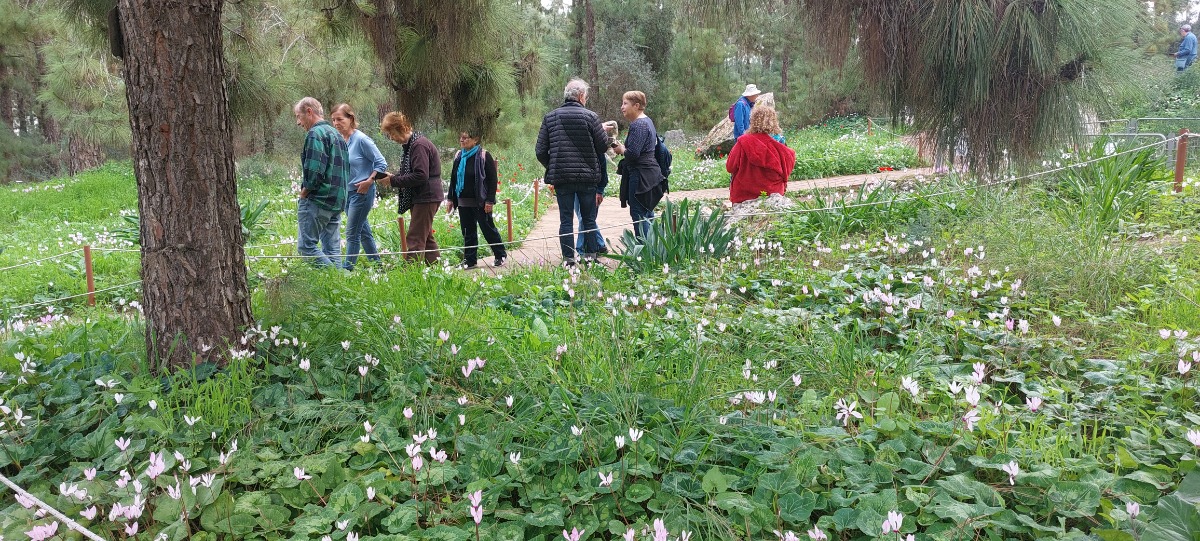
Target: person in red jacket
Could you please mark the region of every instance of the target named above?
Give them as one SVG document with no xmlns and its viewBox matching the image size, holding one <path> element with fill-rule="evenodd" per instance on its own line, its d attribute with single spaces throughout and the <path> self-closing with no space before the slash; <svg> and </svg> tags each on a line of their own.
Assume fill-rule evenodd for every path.
<svg viewBox="0 0 1200 541">
<path fill-rule="evenodd" d="M 757 198 L 764 194 L 785 194 L 788 180 L 795 166 L 795 152 L 771 136 L 779 131 L 777 114 L 773 108 L 762 106 L 752 109 L 749 130 L 739 138 L 727 158 L 726 169 L 732 176 L 730 191 L 730 199 L 732 203 L 739 203 Z"/>
</svg>

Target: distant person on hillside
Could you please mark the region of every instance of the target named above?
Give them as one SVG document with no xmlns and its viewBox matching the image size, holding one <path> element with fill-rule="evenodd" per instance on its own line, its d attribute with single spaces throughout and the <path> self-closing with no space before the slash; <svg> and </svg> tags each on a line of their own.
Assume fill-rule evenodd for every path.
<svg viewBox="0 0 1200 541">
<path fill-rule="evenodd" d="M 1192 65 L 1196 59 L 1198 51 L 1197 46 L 1197 39 L 1196 35 L 1192 33 L 1190 24 L 1181 25 L 1179 32 L 1182 38 L 1178 51 L 1175 54 L 1177 71 L 1183 71 Z"/>
<path fill-rule="evenodd" d="M 297 248 L 300 255 L 310 259 L 311 263 L 317 266 L 334 266 L 341 253 L 339 230 L 341 214 L 345 206 L 350 169 L 347 143 L 334 127 L 324 120 L 324 111 L 320 102 L 310 97 L 304 97 L 294 107 L 294 114 L 298 125 L 307 131 L 301 158 L 302 162 L 302 175 L 301 190 L 298 203 L 298 231 Z M 322 247 L 318 251 L 318 241 Z"/>
<path fill-rule="evenodd" d="M 441 178 L 441 163 L 436 146 L 420 132 L 415 131 L 408 116 L 396 111 L 386 114 L 381 124 L 381 129 L 389 138 L 403 146 L 404 153 L 399 170 L 393 175 L 382 177 L 377 180 L 393 187 L 412 190 L 410 222 L 406 237 L 409 252 L 404 255 L 406 261 L 418 261 L 423 259 L 426 264 L 434 264 L 439 257 L 439 248 L 434 236 L 432 227 L 434 218 L 443 198 L 444 190 Z M 399 213 L 407 212 L 405 197 L 400 197 Z"/>
<path fill-rule="evenodd" d="M 596 113 L 586 108 L 589 86 L 583 80 L 573 79 L 564 87 L 564 104 L 544 115 L 535 147 L 536 157 L 546 169 L 545 182 L 553 187 L 560 212 L 560 246 L 566 268 L 576 265 L 576 253 L 573 222 L 575 205 L 578 204 L 581 218 L 581 227 L 584 231 L 597 229 L 596 218 L 607 182 L 604 165 L 605 153 L 610 141 Z M 580 257 L 594 258 L 599 249 L 585 234 L 585 246 Z"/>
<path fill-rule="evenodd" d="M 755 84 L 748 84 L 742 94 L 733 106 L 731 118 L 734 124 L 734 129 L 733 134 L 735 141 L 743 135 L 747 130 L 750 124 L 750 117 L 751 111 L 758 96 L 762 93 Z"/>
<path fill-rule="evenodd" d="M 498 185 L 498 170 L 495 158 L 481 147 L 481 136 L 479 130 L 467 130 L 459 134 L 460 150 L 454 156 L 450 178 L 450 188 L 447 194 L 447 212 L 458 209 L 460 218 L 460 228 L 464 241 L 462 268 L 468 269 L 476 267 L 479 241 L 477 230 L 481 230 L 494 255 L 493 267 L 504 266 L 508 253 L 493 219 L 493 209 L 495 204 Z"/>
<path fill-rule="evenodd" d="M 657 133 L 654 123 L 644 112 L 647 105 L 647 99 L 644 93 L 638 90 L 624 93 L 620 109 L 625 119 L 630 122 L 624 144 L 618 142 L 613 150 L 624 157 L 617 170 L 621 173 L 620 199 L 622 207 L 628 205 L 635 236 L 639 241 L 644 239 L 650 229 L 654 214 L 654 209 L 662 198 L 664 193 L 662 172 L 656 159 Z"/>
<path fill-rule="evenodd" d="M 374 206 L 376 198 L 375 176 L 385 176 L 387 172 L 387 163 L 374 141 L 358 129 L 358 123 L 355 111 L 347 104 L 343 103 L 336 106 L 331 115 L 332 124 L 347 142 L 351 174 L 346 207 L 346 254 L 342 266 L 348 270 L 353 270 L 360 250 L 364 250 L 368 259 L 377 263 L 382 261 L 367 217 Z"/>
<path fill-rule="evenodd" d="M 734 146 L 727 159 L 726 169 L 732 176 L 730 191 L 730 199 L 732 203 L 739 203 L 757 198 L 764 194 L 785 194 L 788 180 L 795 166 L 795 152 L 772 137 L 772 131 L 778 127 L 777 115 L 774 108 L 763 106 L 753 108 L 748 131 Z"/>
</svg>

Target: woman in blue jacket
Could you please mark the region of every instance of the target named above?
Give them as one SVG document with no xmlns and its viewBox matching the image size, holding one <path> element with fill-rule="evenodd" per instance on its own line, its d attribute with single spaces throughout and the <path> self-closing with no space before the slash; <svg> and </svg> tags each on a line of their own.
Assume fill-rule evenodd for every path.
<svg viewBox="0 0 1200 541">
<path fill-rule="evenodd" d="M 387 164 L 373 140 L 357 129 L 358 124 L 355 113 L 347 103 L 336 105 L 331 115 L 331 123 L 347 141 L 351 172 L 346 210 L 347 216 L 346 234 L 347 244 L 343 267 L 352 271 L 361 250 L 365 251 L 366 258 L 378 263 L 381 259 L 368 220 L 369 211 L 375 206 L 376 190 L 373 178 L 379 174 L 386 174 Z"/>
</svg>

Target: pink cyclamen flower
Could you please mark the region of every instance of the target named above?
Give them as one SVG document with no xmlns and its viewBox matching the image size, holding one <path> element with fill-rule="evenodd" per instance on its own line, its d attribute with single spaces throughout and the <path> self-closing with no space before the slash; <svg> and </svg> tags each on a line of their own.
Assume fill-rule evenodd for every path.
<svg viewBox="0 0 1200 541">
<path fill-rule="evenodd" d="M 1051 318 L 1053 325 L 1057 327 L 1061 325 L 1061 317 L 1055 315 Z"/>
<path fill-rule="evenodd" d="M 359 541 L 359 536 L 360 535 L 355 532 L 351 531 L 352 532 L 348 532 L 346 537 L 346 541 Z"/>
<path fill-rule="evenodd" d="M 478 525 L 482 522 L 483 514 L 483 508 L 480 506 L 471 506 L 470 513 L 474 522 Z"/>
<path fill-rule="evenodd" d="M 775 535 L 778 537 L 779 541 L 799 541 L 799 537 L 795 533 L 791 531 L 787 531 L 781 532 L 777 530 L 774 530 Z"/>
<path fill-rule="evenodd" d="M 1200 430 L 1189 430 L 1187 433 L 1187 438 L 1194 446 L 1200 447 Z"/>
<path fill-rule="evenodd" d="M 1032 396 L 1027 398 L 1026 402 L 1028 407 L 1029 407 L 1030 411 L 1035 412 L 1039 409 L 1043 402 L 1042 398 L 1036 396 Z"/>
<path fill-rule="evenodd" d="M 1020 471 L 1018 463 L 1014 460 L 1002 466 L 1001 469 L 1009 475 L 1009 479 L 1010 485 L 1015 485 L 1015 477 Z"/>
<path fill-rule="evenodd" d="M 1140 513 L 1140 506 L 1137 502 L 1131 501 L 1126 503 L 1126 511 L 1131 519 L 1136 518 Z"/>
<path fill-rule="evenodd" d="M 299 480 L 308 480 L 312 479 L 312 476 L 305 473 L 305 470 L 299 467 L 295 467 L 293 471 L 295 477 Z"/>
<path fill-rule="evenodd" d="M 836 419 L 842 421 L 844 426 L 848 426 L 851 418 L 863 419 L 863 415 L 859 412 L 854 410 L 857 406 L 857 401 L 854 401 L 847 405 L 844 399 L 839 399 L 835 405 L 835 409 L 837 410 Z"/>
<path fill-rule="evenodd" d="M 981 397 L 978 388 L 974 386 L 967 386 L 965 390 L 964 397 L 968 404 L 974 407 L 978 406 Z"/>
<path fill-rule="evenodd" d="M 565 540 L 568 541 L 579 541 L 581 537 L 583 532 L 578 530 L 577 528 L 573 528 L 570 532 L 564 529 L 562 533 Z"/>
<path fill-rule="evenodd" d="M 85 479 L 90 481 L 95 479 L 97 472 L 97 468 L 88 468 L 90 469 L 85 469 L 83 473 L 84 473 Z"/>
<path fill-rule="evenodd" d="M 121 451 L 125 451 L 131 444 L 131 440 L 127 438 L 122 437 L 117 439 L 114 443 L 117 448 Z"/>
<path fill-rule="evenodd" d="M 366 376 L 369 369 L 369 367 L 364 365 L 358 367 L 358 371 L 361 377 L 365 377 Z"/>
<path fill-rule="evenodd" d="M 823 531 L 818 528 L 814 527 L 813 529 L 807 531 L 806 533 L 811 540 L 816 541 L 827 541 L 829 538 Z"/>
<path fill-rule="evenodd" d="M 411 407 L 407 407 L 403 409 L 403 415 L 406 419 L 410 419 L 413 417 L 414 413 Z"/>
<path fill-rule="evenodd" d="M 133 522 L 126 525 L 124 529 L 127 536 L 135 536 L 139 528 L 139 524 L 137 522 Z"/>
<path fill-rule="evenodd" d="M 653 537 L 654 541 L 667 541 L 669 534 L 662 519 L 659 518 L 654 520 L 653 525 Z"/>
<path fill-rule="evenodd" d="M 80 515 L 84 518 L 90 521 L 94 519 L 97 515 L 98 511 L 97 507 L 93 505 L 90 507 L 81 511 L 80 510 Z"/>
<path fill-rule="evenodd" d="M 968 431 L 973 431 L 975 423 L 979 421 L 981 417 L 977 409 L 973 408 L 963 415 L 962 419 L 965 424 Z"/>
<path fill-rule="evenodd" d="M 636 537 L 636 531 L 632 528 L 628 528 L 622 537 L 624 541 L 635 541 Z"/>
<path fill-rule="evenodd" d="M 1193 364 L 1182 359 L 1181 358 L 1178 362 L 1177 368 L 1180 375 L 1186 375 L 1192 368 Z"/>
<path fill-rule="evenodd" d="M 513 405 L 514 401 L 514 397 L 510 395 L 509 395 L 505 397 L 505 402 L 507 407 L 511 408 Z"/>
<path fill-rule="evenodd" d="M 793 374 L 791 377 L 794 386 L 800 386 L 802 382 L 802 378 L 800 374 Z"/>
<path fill-rule="evenodd" d="M 448 341 L 450 336 L 449 332 L 445 330 L 441 330 L 440 332 L 439 330 L 438 338 L 443 342 L 444 342 Z"/>
<path fill-rule="evenodd" d="M 898 532 L 902 526 L 903 522 L 903 515 L 897 511 L 889 511 L 887 516 L 881 526 L 883 535 L 891 532 Z"/>
<path fill-rule="evenodd" d="M 639 441 L 642 436 L 644 432 L 642 430 L 635 428 L 630 428 L 629 431 L 630 441 L 635 442 Z"/>
<path fill-rule="evenodd" d="M 1169 339 L 1171 335 L 1171 331 L 1168 329 L 1160 329 L 1159 332 L 1160 338 L 1166 340 L 1164 339 Z"/>
<path fill-rule="evenodd" d="M 618 435 L 614 437 L 614 441 L 617 449 L 622 449 L 625 445 L 626 441 L 624 435 Z"/>
<path fill-rule="evenodd" d="M 375 499 L 376 493 L 376 489 L 372 486 L 368 486 L 366 490 L 366 495 L 369 502 Z"/>
<path fill-rule="evenodd" d="M 600 480 L 600 487 L 611 487 L 614 478 L 614 474 L 610 472 L 606 476 L 604 472 L 598 472 Z"/>
</svg>

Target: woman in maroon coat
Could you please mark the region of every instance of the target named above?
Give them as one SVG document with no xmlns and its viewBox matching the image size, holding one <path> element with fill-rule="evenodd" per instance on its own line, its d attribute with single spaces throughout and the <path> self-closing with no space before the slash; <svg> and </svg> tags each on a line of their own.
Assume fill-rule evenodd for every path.
<svg viewBox="0 0 1200 541">
<path fill-rule="evenodd" d="M 764 194 L 785 194 L 788 180 L 795 166 L 795 152 L 771 136 L 779 131 L 777 115 L 774 109 L 766 106 L 759 106 L 752 110 L 749 130 L 737 140 L 727 159 L 726 168 L 731 175 L 730 198 L 732 203 L 739 203 L 757 198 Z"/>
</svg>

